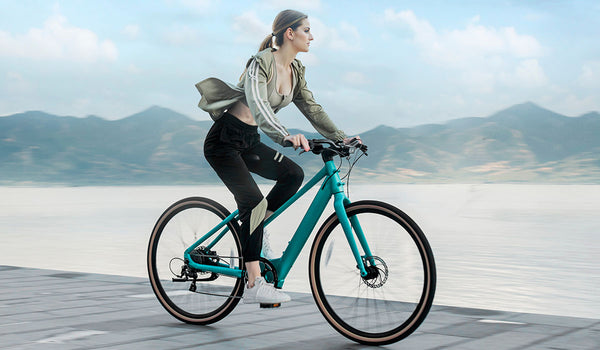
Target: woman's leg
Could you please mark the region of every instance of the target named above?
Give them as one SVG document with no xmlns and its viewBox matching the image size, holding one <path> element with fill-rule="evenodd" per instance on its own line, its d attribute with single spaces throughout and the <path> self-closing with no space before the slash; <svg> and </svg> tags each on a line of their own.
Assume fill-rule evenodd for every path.
<svg viewBox="0 0 600 350">
<path fill-rule="evenodd" d="M 245 151 L 255 146 L 260 140 L 256 126 L 251 126 L 243 123 L 236 118 L 226 114 L 213 125 L 206 138 L 204 148 L 205 157 L 209 163 L 233 195 L 237 203 L 241 222 L 240 235 L 243 250 L 242 252 L 248 276 L 248 284 L 244 292 L 244 303 L 279 303 L 291 300 L 289 296 L 275 289 L 273 285 L 266 282 L 261 276 L 259 261 L 262 246 L 263 224 L 267 209 L 267 201 L 263 196 L 251 175 L 245 161 L 240 154 Z"/>
<path fill-rule="evenodd" d="M 271 180 L 276 180 L 276 183 L 272 189 L 266 197 L 268 203 L 267 212 L 271 213 L 275 211 L 297 192 L 301 185 L 304 177 L 303 169 L 290 159 L 284 156 L 280 153 L 262 143 L 260 143 L 242 154 L 244 160 L 249 171 Z"/>
<path fill-rule="evenodd" d="M 246 264 L 250 288 L 254 282 L 255 278 L 260 276 L 260 270 L 258 262 L 260 255 L 262 245 L 263 223 L 267 208 L 267 201 L 263 196 L 247 168 L 243 159 L 237 154 L 232 152 L 231 154 L 216 156 L 206 155 L 207 160 L 230 191 L 234 196 L 239 212 L 239 218 L 242 223 L 241 228 L 240 237 L 243 249 L 242 255 Z"/>
</svg>

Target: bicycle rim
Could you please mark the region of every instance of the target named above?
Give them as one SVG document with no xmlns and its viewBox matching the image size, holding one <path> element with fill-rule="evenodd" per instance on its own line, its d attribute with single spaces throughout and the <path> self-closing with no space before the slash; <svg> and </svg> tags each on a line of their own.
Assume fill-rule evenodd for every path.
<svg viewBox="0 0 600 350">
<path fill-rule="evenodd" d="M 185 250 L 230 214 L 226 209 L 214 201 L 204 198 L 187 198 L 174 204 L 164 212 L 156 224 L 150 239 L 148 251 L 148 268 L 151 285 L 160 302 L 170 314 L 180 320 L 188 323 L 205 324 L 216 322 L 230 313 L 237 304 L 243 292 L 243 280 L 218 274 L 213 281 L 201 281 L 211 277 L 211 273 L 196 271 L 198 280 L 195 284 L 195 291 L 191 290 L 192 280 L 184 282 L 172 281 L 181 276 L 184 265 L 183 255 Z M 241 247 L 237 233 L 237 223 L 232 221 L 228 226 L 230 231 L 210 250 L 220 257 L 219 262 L 242 267 L 241 254 Z"/>
<path fill-rule="evenodd" d="M 349 217 L 358 218 L 371 250 L 377 271 L 376 278 L 362 279 L 337 216 L 333 215 L 325 221 L 314 242 L 310 262 L 310 283 L 317 306 L 330 324 L 343 335 L 358 342 L 366 344 L 387 344 L 395 342 L 411 334 L 425 318 L 432 304 L 435 290 L 435 266 L 432 253 L 428 243 L 418 226 L 405 214 L 398 209 L 385 203 L 370 201 L 364 201 L 351 204 L 346 209 Z"/>
</svg>

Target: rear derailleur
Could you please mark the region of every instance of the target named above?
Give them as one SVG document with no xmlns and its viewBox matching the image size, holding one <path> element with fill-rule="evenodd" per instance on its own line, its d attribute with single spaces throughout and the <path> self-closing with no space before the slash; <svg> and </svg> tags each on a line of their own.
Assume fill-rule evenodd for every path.
<svg viewBox="0 0 600 350">
<path fill-rule="evenodd" d="M 207 282 L 216 280 L 219 276 L 217 273 L 195 269 L 189 265 L 189 260 L 185 258 L 179 274 L 172 273 L 177 277 L 171 279 L 174 282 L 186 282 L 191 281 L 189 289 L 190 291 L 195 292 L 197 288 L 196 286 L 196 282 Z M 208 250 L 203 247 L 199 247 L 190 253 L 191 260 L 196 263 L 206 265 L 218 265 L 219 258 L 215 251 Z M 199 278 L 200 275 L 205 275 L 210 274 L 208 277 Z M 182 260 L 177 257 L 172 260 Z"/>
</svg>

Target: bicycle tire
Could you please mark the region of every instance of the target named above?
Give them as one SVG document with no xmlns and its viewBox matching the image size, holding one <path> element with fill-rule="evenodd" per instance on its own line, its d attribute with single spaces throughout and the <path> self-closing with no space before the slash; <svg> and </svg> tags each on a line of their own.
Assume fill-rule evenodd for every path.
<svg viewBox="0 0 600 350">
<path fill-rule="evenodd" d="M 149 242 L 147 256 L 147 266 L 151 286 L 161 305 L 173 316 L 181 321 L 192 324 L 209 324 L 219 321 L 230 313 L 237 305 L 243 293 L 243 278 L 236 278 L 220 275 L 211 275 L 196 271 L 201 277 L 215 277 L 215 280 L 194 283 L 196 288 L 191 292 L 191 282 L 176 282 L 172 280 L 185 265 L 183 255 L 184 251 L 203 235 L 208 232 L 231 213 L 219 203 L 207 198 L 191 197 L 180 200 L 169 207 L 159 218 L 153 229 Z M 240 225 L 232 219 L 228 224 L 229 231 L 212 250 L 217 256 L 226 256 L 230 263 L 242 268 L 243 262 L 241 258 L 242 249 L 238 234 Z"/>
<path fill-rule="evenodd" d="M 366 280 L 361 277 L 336 213 L 327 218 L 316 235 L 310 254 L 309 265 L 309 276 L 312 293 L 318 308 L 330 325 L 342 335 L 359 343 L 371 345 L 382 345 L 396 342 L 406 337 L 416 330 L 426 317 L 433 303 L 436 283 L 436 271 L 433 253 L 425 236 L 416 223 L 402 211 L 391 205 L 377 201 L 359 201 L 346 206 L 347 217 L 356 217 L 359 221 L 371 250 L 372 256 L 377 257 L 377 278 Z"/>
</svg>

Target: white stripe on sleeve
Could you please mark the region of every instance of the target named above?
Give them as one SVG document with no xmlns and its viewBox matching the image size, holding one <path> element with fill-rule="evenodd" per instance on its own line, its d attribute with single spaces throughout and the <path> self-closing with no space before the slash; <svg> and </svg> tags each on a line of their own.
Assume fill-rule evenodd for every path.
<svg viewBox="0 0 600 350">
<path fill-rule="evenodd" d="M 252 96 L 259 110 L 263 115 L 265 119 L 273 128 L 284 136 L 287 136 L 288 134 L 285 129 L 281 125 L 276 122 L 274 115 L 270 114 L 270 109 L 266 106 L 261 98 L 259 93 L 258 82 L 258 71 L 259 67 L 258 63 L 255 59 L 250 68 L 249 72 L 251 79 L 251 90 Z"/>
</svg>

